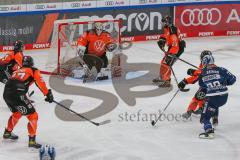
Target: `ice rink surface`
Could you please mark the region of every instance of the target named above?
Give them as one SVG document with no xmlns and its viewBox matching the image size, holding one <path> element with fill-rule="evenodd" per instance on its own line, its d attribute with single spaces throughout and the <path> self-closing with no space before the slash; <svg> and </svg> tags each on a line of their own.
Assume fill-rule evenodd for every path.
<svg viewBox="0 0 240 160">
<path fill-rule="evenodd" d="M 35 102 L 36 108 L 39 114 L 39 125 L 37 139 L 39 143 L 53 145 L 56 149 L 57 155 L 56 160 L 175 160 L 179 159 L 190 160 L 240 160 L 240 108 L 239 99 L 240 95 L 239 91 L 240 85 L 239 81 L 240 75 L 240 37 L 218 37 L 212 38 L 186 39 L 187 45 L 186 51 L 181 58 L 196 65 L 200 63 L 199 56 L 201 51 L 207 49 L 212 51 L 217 65 L 225 67 L 230 71 L 237 76 L 237 81 L 234 86 L 229 87 L 229 96 L 228 103 L 220 109 L 219 125 L 215 133 L 216 137 L 212 140 L 203 140 L 198 138 L 198 134 L 203 131 L 202 126 L 199 122 L 199 116 L 194 116 L 188 121 L 181 120 L 180 114 L 184 113 L 190 101 L 197 89 L 198 85 L 189 85 L 190 91 L 185 93 L 179 93 L 166 111 L 166 118 L 158 122 L 156 127 L 152 127 L 149 119 L 143 117 L 149 115 L 163 109 L 177 89 L 175 81 L 173 81 L 173 89 L 165 95 L 147 98 L 138 98 L 135 106 L 129 106 L 119 97 L 114 89 L 110 80 L 86 84 L 83 84 L 81 80 L 66 79 L 64 83 L 79 86 L 83 86 L 108 92 L 113 94 L 118 97 L 118 105 L 112 112 L 93 120 L 97 122 L 110 119 L 112 123 L 97 127 L 87 122 L 71 121 L 63 121 L 58 118 L 55 113 L 55 109 L 56 105 L 46 103 L 42 94 L 36 87 L 30 89 L 36 91 L 32 98 Z M 16 142 L 7 142 L 0 138 L 0 160 L 33 160 L 38 159 L 38 153 L 32 153 L 28 152 L 27 145 L 28 138 L 27 134 L 27 120 L 24 116 L 13 131 L 21 138 Z M 128 57 L 128 63 L 141 63 L 146 62 L 158 64 L 163 55 L 157 47 L 156 42 L 144 42 L 134 43 L 132 47 L 124 52 Z M 83 112 L 91 110 L 102 102 L 96 99 L 82 96 L 61 94 L 53 90 L 55 100 L 60 101 L 66 98 L 74 100 L 71 109 L 79 112 Z M 33 56 L 36 62 L 36 66 L 41 67 L 45 65 L 48 50 L 25 51 L 25 53 Z M 8 119 L 11 114 L 2 98 L 1 97 L 0 116 L 0 130 L 2 135 Z M 191 67 L 179 61 L 173 67 L 179 81 L 183 79 L 186 75 L 186 70 Z M 141 86 L 133 89 L 143 91 L 152 89 L 156 86 Z M 139 112 L 139 118 L 126 119 L 125 114 L 137 115 Z M 128 77 L 141 75 L 144 72 L 130 73 Z M 48 84 L 49 76 L 44 75 L 44 78 Z M 0 84 L 2 94 L 4 86 Z"/>
</svg>

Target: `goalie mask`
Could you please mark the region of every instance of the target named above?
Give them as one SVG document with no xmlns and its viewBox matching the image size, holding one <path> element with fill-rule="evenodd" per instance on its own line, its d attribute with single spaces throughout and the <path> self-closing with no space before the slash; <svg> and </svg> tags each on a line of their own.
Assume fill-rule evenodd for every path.
<svg viewBox="0 0 240 160">
<path fill-rule="evenodd" d="M 94 22 L 94 27 L 95 31 L 98 36 L 101 35 L 102 31 L 103 33 L 103 24 L 100 22 L 96 22 L 95 24 Z"/>
</svg>

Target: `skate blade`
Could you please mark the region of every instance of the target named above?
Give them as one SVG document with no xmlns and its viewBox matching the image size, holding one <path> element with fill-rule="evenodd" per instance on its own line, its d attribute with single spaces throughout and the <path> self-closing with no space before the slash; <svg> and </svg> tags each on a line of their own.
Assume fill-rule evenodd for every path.
<svg viewBox="0 0 240 160">
<path fill-rule="evenodd" d="M 15 139 L 4 139 L 3 138 L 2 143 L 7 143 L 5 144 L 10 143 L 14 143 L 18 141 L 18 139 L 13 140 Z"/>
<path fill-rule="evenodd" d="M 214 134 L 209 134 L 208 136 L 204 135 L 199 135 L 199 138 L 202 139 L 214 139 L 215 138 Z"/>
</svg>

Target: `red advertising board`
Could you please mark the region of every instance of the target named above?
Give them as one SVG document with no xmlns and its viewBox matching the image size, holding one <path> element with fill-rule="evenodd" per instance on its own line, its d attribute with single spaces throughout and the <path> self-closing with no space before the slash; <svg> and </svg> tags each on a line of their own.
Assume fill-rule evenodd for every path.
<svg viewBox="0 0 240 160">
<path fill-rule="evenodd" d="M 200 5 L 184 6 L 180 6 L 176 7 L 175 14 L 175 23 L 179 28 L 183 34 L 184 37 L 195 37 L 218 36 L 223 36 L 240 35 L 240 4 L 225 4 L 221 5 L 217 4 L 219 5 Z"/>
</svg>

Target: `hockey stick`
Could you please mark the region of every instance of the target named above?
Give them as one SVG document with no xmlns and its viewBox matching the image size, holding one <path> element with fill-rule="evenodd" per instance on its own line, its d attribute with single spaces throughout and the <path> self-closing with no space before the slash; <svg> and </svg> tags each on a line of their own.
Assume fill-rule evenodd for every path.
<svg viewBox="0 0 240 160">
<path fill-rule="evenodd" d="M 187 92 L 191 89 L 187 88 L 189 89 L 179 88 L 178 85 L 178 81 L 174 71 L 171 65 L 170 68 L 173 74 L 175 81 L 177 84 L 178 89 L 183 92 Z"/>
<path fill-rule="evenodd" d="M 93 121 L 89 119 L 74 111 L 69 108 L 68 108 L 62 104 L 54 100 L 53 101 L 54 103 L 58 105 L 71 112 L 83 119 L 95 125 L 96 126 L 104 125 L 111 122 L 111 120 L 106 120 L 99 123 Z"/>
<path fill-rule="evenodd" d="M 28 96 L 30 97 L 35 93 L 34 90 L 29 93 L 28 91 Z"/>
<path fill-rule="evenodd" d="M 155 121 L 153 119 L 151 122 L 152 127 L 153 126 L 160 120 L 162 115 L 163 115 L 165 111 L 173 100 L 176 96 L 180 90 L 178 89 L 173 96 L 164 109 L 159 116 Z"/>
<path fill-rule="evenodd" d="M 171 57 L 175 58 L 193 67 L 199 69 L 198 67 L 180 58 L 176 56 L 171 55 Z M 161 49 L 166 55 L 170 55 L 162 48 Z"/>
</svg>

